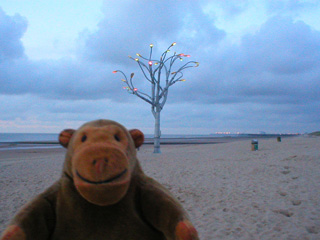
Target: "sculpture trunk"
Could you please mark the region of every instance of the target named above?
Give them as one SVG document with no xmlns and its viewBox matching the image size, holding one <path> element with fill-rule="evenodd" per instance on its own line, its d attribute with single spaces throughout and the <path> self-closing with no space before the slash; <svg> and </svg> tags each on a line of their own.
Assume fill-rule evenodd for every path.
<svg viewBox="0 0 320 240">
<path fill-rule="evenodd" d="M 155 118 L 155 123 L 154 140 L 154 153 L 161 153 L 160 146 L 160 138 L 161 134 L 160 127 L 160 111 L 157 109 L 154 116 Z"/>
</svg>

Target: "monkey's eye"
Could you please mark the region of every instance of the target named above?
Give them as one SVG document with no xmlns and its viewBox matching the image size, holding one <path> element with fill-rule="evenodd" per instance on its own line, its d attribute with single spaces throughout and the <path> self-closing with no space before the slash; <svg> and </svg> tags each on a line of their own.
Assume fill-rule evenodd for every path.
<svg viewBox="0 0 320 240">
<path fill-rule="evenodd" d="M 83 135 L 81 139 L 81 142 L 85 142 L 87 140 L 87 136 L 85 135 Z"/>
<path fill-rule="evenodd" d="M 119 142 L 120 142 L 120 139 L 118 135 L 116 135 L 118 134 L 114 135 L 115 140 Z"/>
</svg>

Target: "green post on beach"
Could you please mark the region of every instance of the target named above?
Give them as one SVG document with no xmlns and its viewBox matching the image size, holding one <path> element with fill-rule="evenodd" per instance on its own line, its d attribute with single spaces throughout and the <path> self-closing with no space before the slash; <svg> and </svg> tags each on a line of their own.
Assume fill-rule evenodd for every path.
<svg viewBox="0 0 320 240">
<path fill-rule="evenodd" d="M 258 149 L 258 140 L 255 139 L 251 141 L 251 150 L 253 151 L 257 151 Z"/>
</svg>

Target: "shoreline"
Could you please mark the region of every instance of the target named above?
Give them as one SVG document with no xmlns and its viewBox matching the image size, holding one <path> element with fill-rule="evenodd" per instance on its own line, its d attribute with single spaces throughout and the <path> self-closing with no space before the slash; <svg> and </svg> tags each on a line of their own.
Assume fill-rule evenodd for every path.
<svg viewBox="0 0 320 240">
<path fill-rule="evenodd" d="M 232 136 L 212 137 L 208 136 L 204 137 L 192 137 L 168 138 L 168 137 L 160 139 L 162 145 L 168 145 L 201 144 L 217 144 L 243 140 L 262 139 L 276 138 L 279 136 L 283 138 L 297 137 L 302 135 L 286 135 L 270 134 L 266 135 L 254 134 L 248 134 L 241 136 Z M 61 148 L 61 147 L 58 141 L 15 141 L 13 142 L 0 142 L 0 151 L 20 149 L 27 149 L 48 148 L 48 149 L 55 148 Z M 143 145 L 153 145 L 153 138 L 145 138 L 145 141 Z"/>
</svg>

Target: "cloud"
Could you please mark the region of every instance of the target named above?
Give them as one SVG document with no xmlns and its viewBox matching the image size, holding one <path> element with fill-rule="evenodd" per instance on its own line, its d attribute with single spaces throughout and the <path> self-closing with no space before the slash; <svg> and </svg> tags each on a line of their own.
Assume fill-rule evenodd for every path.
<svg viewBox="0 0 320 240">
<path fill-rule="evenodd" d="M 0 95 L 0 113 L 1 111 L 0 128 L 5 126 L 5 124 L 11 122 L 17 126 L 27 126 L 29 123 L 32 128 L 37 125 L 40 132 L 58 132 L 65 128 L 76 128 L 88 121 L 95 119 L 106 118 L 116 120 L 129 128 L 140 128 L 145 131 L 152 132 L 153 126 L 154 126 L 153 119 L 148 106 L 132 96 L 132 102 L 120 102 L 116 103 L 110 100 L 104 99 L 98 100 L 52 99 L 48 99 L 44 97 L 27 94 L 25 95 Z M 40 125 L 44 125 L 47 130 L 41 128 Z M 9 130 L 3 127 L 2 131 L 7 131 Z M 141 118 L 144 120 L 142 124 Z M 52 126 L 49 130 L 48 126 Z M 1 127 L 1 121 L 3 124 Z"/>
<path fill-rule="evenodd" d="M 48 60 L 38 61 L 31 61 L 27 59 L 23 59 L 18 61 L 8 61 L 0 64 L 0 76 L 2 84 L 0 86 L 0 93 L 5 94 L 30 94 L 39 95 L 48 98 L 61 99 L 88 99 L 117 98 L 117 93 L 114 92 L 114 89 L 121 88 L 120 82 L 114 80 L 114 77 L 111 72 L 113 68 L 103 65 L 97 64 L 93 64 L 89 62 L 75 61 L 70 59 L 56 60 L 52 61 Z"/>
<path fill-rule="evenodd" d="M 132 70 L 137 73 L 135 79 L 139 88 L 148 89 L 148 83 L 139 74 L 139 69 L 134 61 L 127 59 L 125 53 L 120 55 L 125 48 L 119 50 L 115 47 L 128 42 L 117 38 L 108 41 L 108 37 L 121 29 L 124 33 L 121 37 L 126 38 L 135 31 L 144 33 L 147 39 L 151 40 L 152 32 L 161 36 L 159 41 L 166 41 L 171 34 L 177 36 L 187 29 L 195 30 L 202 20 L 203 29 L 211 29 L 211 32 L 203 31 L 209 45 L 194 46 L 200 50 L 192 56 L 201 63 L 199 68 L 185 70 L 186 83 L 178 83 L 170 89 L 169 98 L 173 102 L 229 103 L 254 101 L 275 103 L 280 102 L 298 103 L 306 100 L 310 101 L 319 99 L 317 93 L 320 87 L 316 84 L 319 74 L 320 58 L 319 54 L 320 44 L 320 32 L 314 30 L 301 21 L 295 22 L 291 19 L 286 17 L 274 17 L 265 22 L 255 34 L 245 35 L 239 45 L 216 45 L 217 41 L 221 41 L 224 34 L 215 28 L 203 13 L 199 4 L 193 7 L 189 4 L 185 5 L 184 19 L 176 9 L 178 5 L 173 4 L 166 15 L 161 15 L 151 18 L 152 9 L 160 9 L 164 6 L 157 2 L 153 4 L 146 4 L 146 8 L 140 9 L 137 2 L 133 1 L 128 2 L 127 8 L 120 7 L 120 4 L 112 3 L 113 8 L 109 7 L 109 0 L 104 7 L 106 16 L 100 24 L 99 30 L 88 37 L 85 52 L 94 51 L 95 60 L 102 60 L 97 54 L 101 55 L 108 62 L 102 62 L 86 59 L 68 59 L 32 61 L 26 58 L 8 59 L 0 64 L 0 94 L 32 94 L 51 99 L 81 100 L 108 99 L 118 102 L 131 101 L 134 97 L 127 94 L 122 90 L 121 76 L 112 74 L 113 70 L 123 67 L 123 63 L 126 58 L 128 66 L 124 71 L 129 74 Z M 131 49 L 139 45 L 144 49 L 148 49 L 148 44 L 142 46 L 141 42 L 134 38 L 126 48 Z M 160 21 L 174 26 L 167 31 L 165 27 L 160 28 Z M 139 9 L 134 15 L 129 13 L 129 9 Z M 22 35 L 18 35 L 14 42 L 19 42 Z M 189 44 L 182 41 L 182 49 Z M 201 34 L 190 38 L 202 38 Z M 141 23 L 150 18 L 152 22 Z M 119 62 L 112 62 L 117 57 Z M 94 42 L 99 45 L 90 46 Z M 129 26 L 138 26 L 133 29 Z M 186 100 L 185 95 L 189 96 Z"/>
<path fill-rule="evenodd" d="M 313 30 L 303 22 L 294 22 L 292 19 L 280 17 L 273 17 L 261 26 L 260 30 L 254 34 L 249 35 L 245 35 L 239 45 L 229 45 L 210 54 L 199 59 L 200 63 L 200 68 L 188 73 L 192 80 L 188 88 L 176 88 L 180 101 L 187 95 L 189 100 L 205 103 L 220 103 L 253 102 L 269 103 L 273 104 L 282 103 L 297 103 L 320 100 L 319 90 L 320 58 L 319 52 L 320 48 L 320 32 Z"/>
<path fill-rule="evenodd" d="M 239 0 L 231 0 L 227 1 L 208 1 L 206 7 L 213 10 L 217 10 L 218 9 L 223 12 L 223 16 L 226 18 L 232 18 L 244 12 L 249 6 L 249 1 L 247 0 L 237 1 Z"/>
<path fill-rule="evenodd" d="M 268 0 L 270 1 L 266 1 L 266 5 L 268 13 L 279 14 L 287 14 L 285 15 L 293 14 L 300 15 L 298 14 L 304 10 L 308 11 L 313 8 L 319 7 L 320 5 L 319 1 L 307 0 L 284 0 L 280 1 L 276 0 Z"/>
<path fill-rule="evenodd" d="M 293 74 L 307 71 L 319 66 L 320 61 L 318 52 L 316 51 L 320 49 L 320 32 L 312 30 L 308 25 L 301 21 L 295 22 L 290 18 L 278 17 L 273 17 L 265 23 L 257 34 L 245 36 L 242 40 L 242 47 L 247 54 L 249 63 L 255 63 L 254 66 L 258 71 L 266 71 L 277 74 Z"/>
<path fill-rule="evenodd" d="M 154 55 L 160 57 L 159 53 L 165 50 L 173 41 L 182 39 L 178 44 L 181 51 L 191 48 L 195 53 L 195 49 L 200 48 L 196 43 L 200 41 L 209 46 L 214 46 L 226 35 L 222 30 L 218 30 L 208 16 L 204 14 L 200 3 L 184 2 L 184 11 L 180 11 L 181 5 L 173 1 L 169 7 L 161 2 L 156 2 L 152 4 L 148 2 L 126 1 L 126 7 L 116 1 L 106 1 L 103 9 L 105 17 L 99 24 L 98 30 L 92 33 L 81 33 L 79 37 L 80 44 L 83 48 L 79 49 L 80 57 L 76 60 L 69 58 L 54 60 L 31 60 L 26 58 L 8 59 L 0 64 L 0 78 L 2 82 L 0 86 L 0 94 L 32 94 L 51 99 L 72 99 L 76 100 L 87 99 L 111 99 L 117 102 L 122 102 L 132 98 L 122 90 L 121 76 L 112 75 L 112 71 L 125 66 L 129 73 L 135 71 L 138 80 L 139 70 L 136 64 L 127 58 L 128 53 L 136 54 L 132 51 L 144 50 L 149 51 L 149 44 L 156 41 Z M 136 84 L 140 87 L 147 87 L 142 77 L 142 81 Z M 15 41 L 21 43 L 22 33 L 16 37 Z M 21 48 L 21 55 L 23 55 L 23 48 Z M 133 14 L 132 9 L 137 9 Z"/>
<path fill-rule="evenodd" d="M 205 11 L 206 1 L 172 1 L 168 4 L 158 1 L 106 1 L 103 9 L 104 17 L 95 32 L 84 31 L 79 34 L 78 55 L 76 59 L 72 58 L 33 60 L 26 58 L 21 40 L 27 28 L 27 20 L 19 15 L 8 16 L 0 9 L 0 98 L 1 126 L 13 121 L 19 126 L 42 126 L 51 131 L 58 131 L 66 127 L 77 127 L 86 121 L 98 118 L 108 118 L 117 120 L 130 128 L 141 127 L 150 134 L 154 124 L 149 105 L 140 99 L 125 92 L 122 88 L 121 75 L 111 73 L 118 68 L 128 74 L 135 72 L 135 80 L 138 88 L 148 93 L 150 86 L 141 74 L 136 62 L 126 57 L 137 52 L 148 56 L 150 43 L 154 44 L 154 56 L 158 57 L 174 41 L 178 42 L 173 51 L 191 54 L 190 60 L 200 61 L 200 67 L 184 70 L 184 76 L 188 81 L 178 83 L 170 88 L 167 102 L 162 113 L 162 127 L 172 133 L 184 132 L 193 133 L 211 131 L 240 131 L 244 129 L 271 131 L 278 129 L 286 130 L 303 128 L 306 122 L 310 128 L 315 129 L 320 121 L 318 113 L 320 104 L 320 32 L 312 28 L 304 22 L 282 15 L 275 15 L 262 24 L 257 31 L 242 36 L 237 44 L 231 43 L 225 38 L 226 32 L 217 28 L 212 14 Z M 220 5 L 231 17 L 241 14 L 247 7 L 248 1 L 242 4 L 233 6 Z M 254 126 L 248 126 L 248 121 L 255 122 Z"/>
<path fill-rule="evenodd" d="M 24 50 L 21 40 L 20 40 L 27 28 L 27 20 L 18 14 L 12 17 L 6 15 L 4 11 L 0 7 L 0 63 L 5 60 L 18 58 L 23 56 Z"/>
<path fill-rule="evenodd" d="M 214 22 L 204 13 L 199 2 L 190 1 L 186 1 L 182 4 L 178 1 L 170 1 L 170 3 L 161 1 L 144 1 L 125 1 L 125 3 L 116 1 L 106 1 L 103 10 L 105 17 L 99 24 L 99 30 L 93 33 L 83 33 L 82 40 L 83 44 L 82 49 L 83 56 L 88 59 L 112 63 L 123 64 L 124 60 L 128 54 L 136 54 L 132 51 L 148 51 L 147 46 L 151 43 L 159 46 L 165 50 L 171 43 L 176 41 L 188 50 L 191 47 L 196 49 L 201 41 L 201 45 L 214 44 L 220 41 L 225 35 L 224 31 L 218 29 L 214 26 Z"/>
<path fill-rule="evenodd" d="M 125 101 L 128 96 L 124 94 L 124 96 L 119 96 L 122 89 L 121 81 L 117 81 L 112 72 L 114 65 L 87 61 L 80 59 L 65 58 L 56 60 L 31 60 L 27 58 L 24 53 L 24 48 L 21 40 L 27 28 L 27 20 L 23 17 L 17 14 L 14 16 L 8 16 L 0 8 L 0 94 L 7 95 L 24 95 L 29 94 L 43 97 L 49 99 L 72 99 L 76 100 L 83 99 L 113 99 L 120 102 Z"/>
</svg>

